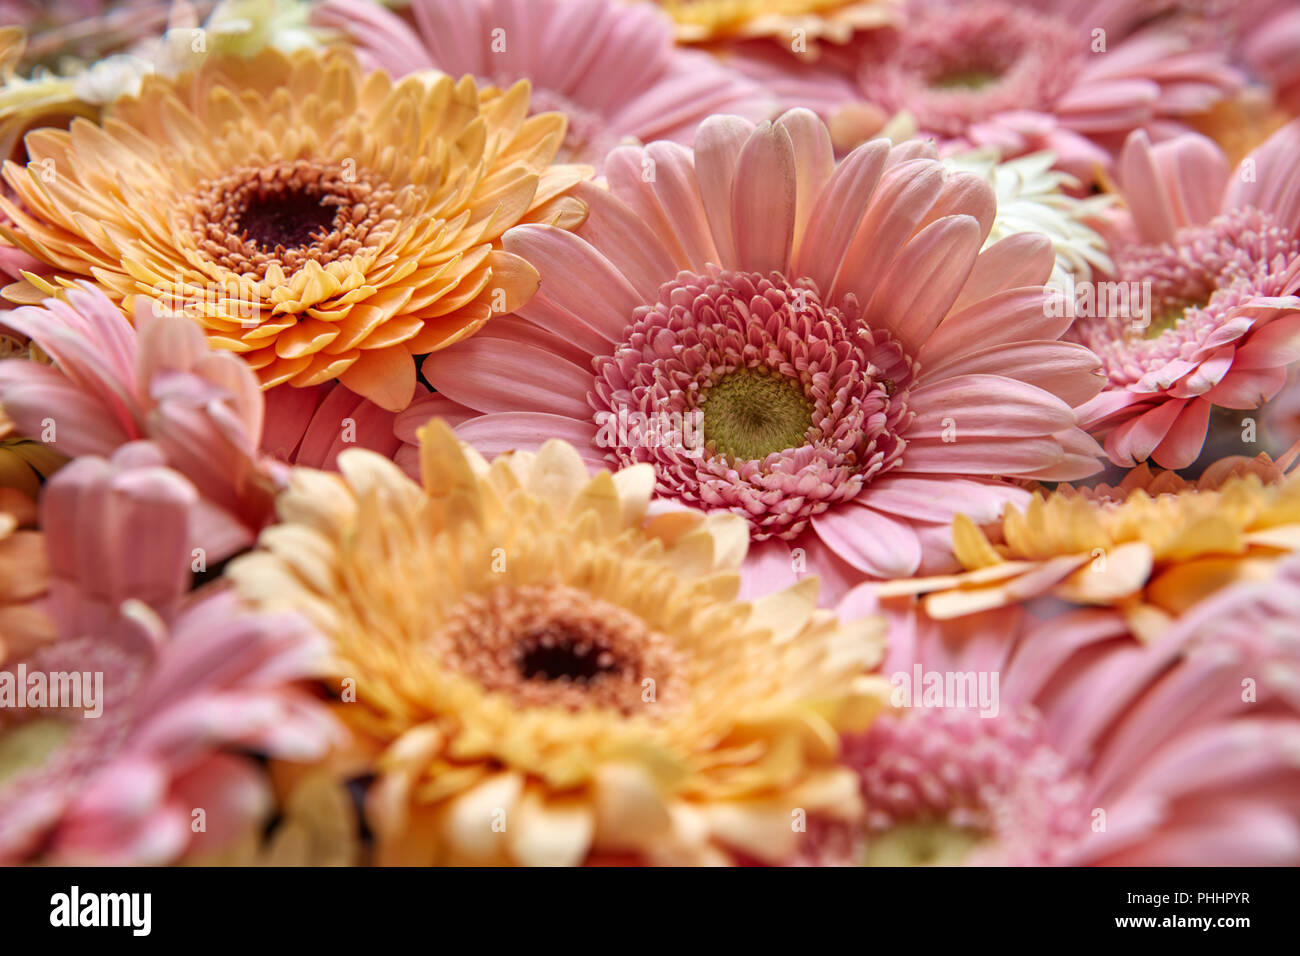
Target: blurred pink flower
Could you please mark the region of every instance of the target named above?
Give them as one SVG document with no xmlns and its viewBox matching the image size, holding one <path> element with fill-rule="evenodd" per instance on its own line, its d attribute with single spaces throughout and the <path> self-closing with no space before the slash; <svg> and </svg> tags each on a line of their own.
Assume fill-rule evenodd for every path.
<svg viewBox="0 0 1300 956">
<path fill-rule="evenodd" d="M 20 662 L 5 662 L 12 673 L 21 663 L 28 675 L 81 672 L 85 691 L 90 693 L 89 675 L 103 675 L 100 698 L 78 710 L 52 700 L 39 709 L 5 707 L 0 718 L 0 862 L 159 864 L 220 845 L 257 825 L 270 804 L 270 792 L 255 762 L 236 753 L 249 750 L 293 760 L 318 759 L 340 731 L 321 704 L 293 683 L 312 675 L 326 649 L 323 640 L 295 615 L 248 612 L 228 590 L 187 595 L 192 560 L 190 521 L 200 498 L 193 485 L 162 465 L 164 454 L 148 441 L 123 445 L 111 462 L 88 456 L 69 465 L 49 482 L 42 501 L 42 522 L 50 554 L 52 581 L 48 608 L 59 636 Z"/>
<path fill-rule="evenodd" d="M 1300 176 L 1294 160 L 1300 150 L 1300 121 L 1282 128 L 1232 172 L 1222 152 L 1211 140 L 1190 133 L 1153 146 L 1143 132 L 1132 135 L 1121 156 L 1116 173 L 1128 211 L 1115 230 L 1111 251 L 1116 274 L 1096 278 L 1151 293 L 1142 310 L 1095 308 L 1077 318 L 1067 336 L 1090 347 L 1103 361 L 1108 387 L 1080 411 L 1082 422 L 1096 434 L 1106 435 L 1105 448 L 1114 463 L 1129 466 L 1149 458 L 1167 468 L 1184 468 L 1197 458 L 1205 439 L 1211 408 L 1254 409 L 1277 393 L 1284 385 L 1288 366 L 1300 356 Z M 1102 284 L 1093 302 L 1103 301 Z"/>
<path fill-rule="evenodd" d="M 983 716 L 976 705 L 898 710 L 849 743 L 847 759 L 861 771 L 864 797 L 870 808 L 867 858 L 880 862 L 938 862 L 1007 865 L 1298 865 L 1300 861 L 1300 648 L 1293 624 L 1300 609 L 1300 560 L 1280 563 L 1275 579 L 1234 585 L 1203 601 L 1151 644 L 1134 639 L 1118 610 L 1015 606 L 944 621 L 932 620 L 906 599 L 883 602 L 892 621 L 889 655 L 880 670 L 901 689 L 919 667 L 924 675 L 998 675 L 996 713 Z M 865 587 L 849 596 L 841 610 L 854 615 L 879 608 Z M 837 859 L 838 842 L 827 849 Z"/>
<path fill-rule="evenodd" d="M 568 129 L 560 158 L 599 166 L 610 149 L 629 139 L 644 142 L 659 139 L 689 142 L 699 123 L 710 114 L 730 113 L 757 120 L 771 116 L 774 103 L 757 85 L 726 68 L 705 53 L 675 47 L 671 22 L 652 6 L 612 0 L 412 0 L 411 9 L 417 29 L 370 0 L 327 0 L 312 13 L 317 24 L 338 29 L 351 38 L 363 63 L 398 77 L 420 69 L 436 69 L 457 77 L 467 74 L 503 88 L 526 78 L 532 85 L 531 106 L 534 112 L 559 111 L 568 117 Z"/>
<path fill-rule="evenodd" d="M 848 51 L 833 51 L 816 65 L 824 92 L 812 100 L 829 120 L 840 107 L 865 100 L 889 114 L 910 112 L 921 132 L 948 146 L 992 146 L 1008 158 L 1042 150 L 1055 152 L 1060 167 L 1086 182 L 1093 181 L 1097 166 L 1107 166 L 1129 132 L 1144 127 L 1160 138 L 1182 130 L 1185 117 L 1204 111 L 1238 87 L 1242 80 L 1211 31 L 1168 17 L 1144 24 L 1135 4 L 1103 0 L 907 0 L 897 27 L 864 32 Z M 731 52 L 727 62 L 788 98 L 809 96 L 809 73 L 800 60 L 751 43 Z"/>
<path fill-rule="evenodd" d="M 97 288 L 85 283 L 69 291 L 66 302 L 49 299 L 43 308 L 25 307 L 5 314 L 3 323 L 30 337 L 59 364 L 56 368 L 20 359 L 0 362 L 0 401 L 21 434 L 37 438 L 69 456 L 106 455 L 127 442 L 148 438 L 164 451 L 167 465 L 187 477 L 202 494 L 195 539 L 215 562 L 251 545 L 258 531 L 273 518 L 273 494 L 287 476 L 286 462 L 333 470 L 337 453 L 345 447 L 368 448 L 391 458 L 401 445 L 393 431 L 394 415 L 335 382 L 304 390 L 280 386 L 263 393 L 253 372 L 233 353 L 210 350 L 200 328 L 183 316 L 155 315 L 151 302 L 144 300 L 136 307 L 134 328 Z"/>
<path fill-rule="evenodd" d="M 273 486 L 257 451 L 263 423 L 263 404 L 256 376 L 235 354 L 210 350 L 200 328 L 184 316 L 155 315 L 152 301 L 142 299 L 135 311 L 135 328 L 96 287 L 83 282 L 67 292 L 67 301 L 48 299 L 43 307 L 24 307 L 5 314 L 3 323 L 32 338 L 57 364 L 57 368 L 20 359 L 0 361 L 0 402 L 21 433 L 38 439 L 70 457 L 106 455 L 127 442 L 149 438 L 165 453 L 167 465 L 185 476 L 198 489 L 202 500 L 195 535 L 214 562 L 251 545 L 257 531 L 273 517 Z"/>
<path fill-rule="evenodd" d="M 714 117 L 702 125 L 694 152 L 673 143 L 618 148 L 606 160 L 610 190 L 579 186 L 590 216 L 576 234 L 541 225 L 513 229 L 503 238 L 506 248 L 529 259 L 541 272 L 541 290 L 519 313 L 424 361 L 424 374 L 441 395 L 411 407 L 397 426 L 407 436 L 419 410 L 459 419 L 458 435 L 489 455 L 561 437 L 577 446 L 592 467 L 653 463 L 661 496 L 696 507 L 728 510 L 748 519 L 754 542 L 748 565 L 758 591 L 791 584 L 801 559 L 832 595 L 856 576 L 907 576 L 950 555 L 947 524 L 958 510 L 989 520 L 1027 493 L 1002 478 L 1071 479 L 1094 473 L 1100 448 L 1075 426 L 1074 410 L 1100 387 L 1096 357 L 1080 346 L 1056 341 L 1069 323 L 1047 309 L 1053 250 L 1045 237 L 1018 234 L 979 252 L 996 213 L 993 191 L 979 176 L 945 171 L 928 144 L 872 141 L 835 166 L 826 128 L 811 112 L 800 110 L 756 127 L 737 117 Z"/>
<path fill-rule="evenodd" d="M 1271 87 L 1275 100 L 1292 114 L 1300 113 L 1300 7 L 1292 0 L 1238 0 L 1235 11 L 1241 26 L 1239 58 L 1251 75 Z"/>
</svg>

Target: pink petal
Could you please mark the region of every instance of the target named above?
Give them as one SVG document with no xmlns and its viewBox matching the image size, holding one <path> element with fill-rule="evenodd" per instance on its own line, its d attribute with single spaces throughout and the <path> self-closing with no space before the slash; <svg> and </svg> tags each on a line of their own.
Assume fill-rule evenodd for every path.
<svg viewBox="0 0 1300 956">
<path fill-rule="evenodd" d="M 832 551 L 850 564 L 868 574 L 883 578 L 905 577 L 915 572 L 921 561 L 920 543 L 908 522 L 888 517 L 864 505 L 854 502 L 830 510 L 814 517 L 812 523 L 817 534 Z"/>
<path fill-rule="evenodd" d="M 425 359 L 422 370 L 427 380 L 441 393 L 459 403 L 484 412 L 508 412 L 522 407 L 575 419 L 590 418 L 591 410 L 585 398 L 592 385 L 592 373 L 541 348 L 474 336 L 452 347 L 431 354 Z"/>
<path fill-rule="evenodd" d="M 737 164 L 732 190 L 732 223 L 738 261 L 742 268 L 762 274 L 774 271 L 785 273 L 788 269 L 796 218 L 797 183 L 793 142 L 785 126 L 764 123 L 759 126 L 742 149 Z"/>
</svg>

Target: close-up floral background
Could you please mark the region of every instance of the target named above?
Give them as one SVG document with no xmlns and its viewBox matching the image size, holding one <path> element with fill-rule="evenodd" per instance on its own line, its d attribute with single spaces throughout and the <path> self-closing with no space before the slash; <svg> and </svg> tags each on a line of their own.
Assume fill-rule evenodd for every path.
<svg viewBox="0 0 1300 956">
<path fill-rule="evenodd" d="M 0 0 L 0 864 L 81 865 L 1300 866 L 1300 229 L 1300 3 L 1295 0 L 178 0 Z"/>
</svg>

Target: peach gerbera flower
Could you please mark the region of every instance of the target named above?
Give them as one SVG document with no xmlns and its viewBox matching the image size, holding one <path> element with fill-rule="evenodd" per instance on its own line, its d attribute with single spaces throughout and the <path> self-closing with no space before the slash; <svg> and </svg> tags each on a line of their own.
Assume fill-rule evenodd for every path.
<svg viewBox="0 0 1300 956">
<path fill-rule="evenodd" d="M 378 776 L 365 801 L 378 863 L 571 864 L 625 854 L 647 862 L 724 862 L 738 855 L 775 863 L 795 853 L 798 812 L 850 822 L 861 812 L 851 774 L 836 766 L 838 732 L 867 723 L 879 707 L 879 685 L 862 672 L 880 653 L 876 618 L 840 626 L 830 612 L 817 610 L 815 580 L 746 604 L 736 600 L 747 535 L 739 518 L 680 511 L 646 520 L 654 473 L 645 466 L 590 477 L 576 450 L 559 440 L 487 463 L 437 420 L 422 431 L 423 489 L 379 455 L 354 449 L 339 456 L 340 476 L 299 468 L 280 505 L 284 522 L 264 532 L 261 551 L 234 561 L 228 573 L 241 593 L 263 608 L 300 609 L 334 641 L 333 676 L 344 700 L 338 711 L 358 737 L 352 770 Z"/>
<path fill-rule="evenodd" d="M 212 57 L 180 79 L 146 78 L 139 97 L 109 106 L 101 125 L 76 120 L 69 131 L 42 129 L 27 136 L 28 168 L 7 164 L 4 175 L 18 200 L 0 199 L 13 226 L 0 228 L 17 245 L 55 268 L 56 281 L 31 275 L 5 292 L 15 302 L 54 293 L 76 276 L 95 277 L 126 311 L 136 296 L 149 296 L 190 312 L 216 346 L 240 353 L 265 385 L 311 386 L 336 378 L 390 410 L 405 407 L 415 390 L 414 355 L 436 350 L 475 332 L 496 312 L 511 312 L 536 289 L 537 274 L 524 260 L 500 250 L 499 237 L 508 226 L 535 219 L 572 225 L 582 218 L 577 202 L 557 198 L 587 173 L 585 167 L 548 166 L 565 134 L 564 118 L 550 113 L 528 117 L 528 85 L 478 91 L 472 80 L 425 74 L 394 83 L 383 73 L 363 74 L 350 54 L 266 51 L 254 58 Z"/>
<path fill-rule="evenodd" d="M 954 551 L 964 570 L 958 574 L 884 583 L 877 591 L 882 597 L 924 593 L 923 606 L 930 617 L 945 619 L 1050 595 L 1075 604 L 1118 609 L 1136 635 L 1149 637 L 1162 633 L 1172 619 L 1228 583 L 1272 574 L 1278 559 L 1300 548 L 1300 478 L 1286 473 L 1296 458 L 1295 450 L 1275 463 L 1263 454 L 1256 459 L 1228 458 L 1214 464 L 1193 484 L 1169 472 L 1155 473 L 1145 466 L 1133 470 L 1121 485 L 1038 493 L 1023 508 L 1009 507 L 1000 523 L 983 530 L 963 514 L 953 524 Z"/>
<path fill-rule="evenodd" d="M 507 233 L 505 247 L 537 264 L 544 287 L 516 316 L 423 362 L 423 373 L 440 394 L 411 405 L 441 415 L 458 402 L 458 433 L 486 454 L 564 437 L 593 465 L 654 464 L 659 495 L 692 507 L 731 511 L 747 519 L 755 543 L 749 566 L 761 570 L 760 591 L 792 582 L 800 557 L 833 588 L 857 576 L 904 577 L 945 558 L 951 515 L 967 508 L 990 520 L 1025 491 L 1004 478 L 1075 479 L 1098 471 L 1096 443 L 1076 427 L 1074 410 L 1100 388 L 1096 357 L 1082 346 L 1057 341 L 1070 322 L 1049 307 L 1058 296 L 1043 286 L 1055 263 L 1048 238 L 1020 232 L 982 249 L 997 215 L 993 188 L 980 176 L 949 170 L 934 157 L 933 144 L 871 141 L 836 165 L 826 127 L 809 111 L 797 110 L 757 127 L 737 117 L 712 117 L 701 126 L 694 152 L 672 143 L 618 148 L 606 160 L 609 192 L 580 186 L 591 216 L 578 232 L 528 225 Z"/>
<path fill-rule="evenodd" d="M 39 602 L 48 588 L 49 564 L 43 537 L 35 528 L 37 512 L 34 500 L 14 488 L 0 487 L 0 664 L 18 657 L 52 637 L 53 629 L 39 607 Z"/>
</svg>

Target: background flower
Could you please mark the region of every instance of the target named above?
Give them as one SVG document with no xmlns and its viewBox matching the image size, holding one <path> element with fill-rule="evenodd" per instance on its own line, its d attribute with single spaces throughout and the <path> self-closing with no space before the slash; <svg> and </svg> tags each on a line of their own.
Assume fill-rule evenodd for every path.
<svg viewBox="0 0 1300 956">
<path fill-rule="evenodd" d="M 1148 24 L 1132 14 L 1132 5 L 1096 0 L 979 0 L 906 0 L 892 26 L 859 34 L 845 51 L 830 50 L 810 72 L 794 57 L 776 55 L 770 48 L 729 50 L 727 60 L 741 71 L 790 93 L 816 82 L 824 88 L 811 102 L 828 121 L 840 109 L 866 100 L 889 116 L 902 111 L 914 119 L 922 136 L 933 136 L 942 144 L 995 148 L 1006 158 L 1044 150 L 1053 152 L 1060 167 L 1084 182 L 1092 182 L 1099 167 L 1108 167 L 1130 130 L 1147 128 L 1162 137 L 1184 128 L 1188 118 L 1205 111 L 1240 86 L 1242 76 L 1227 63 L 1226 48 L 1210 30 L 1194 29 L 1176 18 L 1153 18 Z"/>
<path fill-rule="evenodd" d="M 1000 162 L 994 149 L 951 152 L 942 160 L 950 168 L 983 176 L 996 192 L 997 212 L 983 248 L 1019 233 L 1033 233 L 1049 237 L 1057 257 L 1048 283 L 1061 289 L 1071 281 L 1088 281 L 1094 269 L 1109 270 L 1113 268 L 1104 237 L 1088 222 L 1103 215 L 1113 202 L 1110 196 L 1078 198 L 1073 194 L 1080 185 L 1074 178 L 1053 168 L 1056 157 L 1046 151 Z"/>
<path fill-rule="evenodd" d="M 49 564 L 43 536 L 36 529 L 36 507 L 33 499 L 12 488 L 0 488 L 0 664 L 21 658 L 53 636 L 53 628 L 39 605 L 48 588 Z"/>
<path fill-rule="evenodd" d="M 1000 676 L 996 714 L 959 706 L 891 711 L 847 746 L 847 759 L 858 767 L 868 804 L 865 862 L 894 865 L 924 863 L 995 865 L 1295 865 L 1300 858 L 1300 767 L 1294 757 L 1300 737 L 1300 700 L 1295 693 L 1300 651 L 1291 621 L 1300 593 L 1300 563 L 1293 557 L 1273 565 L 1266 580 L 1233 583 L 1190 610 L 1157 638 L 1137 640 L 1114 609 L 1018 605 L 936 621 L 915 604 L 896 598 L 877 605 L 869 587 L 851 596 L 844 609 L 849 615 L 887 610 L 891 618 L 890 649 L 881 674 L 981 675 Z"/>
<path fill-rule="evenodd" d="M 981 530 L 964 514 L 952 523 L 954 551 L 964 570 L 957 574 L 885 583 L 878 590 L 879 595 L 923 594 L 926 613 L 939 620 L 1050 595 L 1078 605 L 1112 607 L 1122 614 L 1128 627 L 1142 639 L 1155 639 L 1179 615 L 1227 583 L 1273 575 L 1276 563 L 1300 547 L 1300 480 L 1285 471 L 1295 463 L 1295 453 L 1275 464 L 1265 454 L 1256 459 L 1230 458 L 1214 463 L 1197 482 L 1189 482 L 1172 473 L 1133 469 L 1120 486 L 1074 489 L 1064 486 L 1051 493 L 1036 493 L 1023 508 L 1009 506 L 1001 521 Z"/>
<path fill-rule="evenodd" d="M 610 0 L 415 0 L 410 6 L 416 29 L 370 0 L 328 0 L 314 11 L 313 21 L 334 27 L 352 38 L 363 62 L 398 77 L 429 67 L 457 76 L 469 75 L 503 88 L 525 79 L 532 85 L 532 111 L 554 110 L 565 115 L 568 123 L 560 158 L 600 166 L 609 150 L 623 142 L 665 139 L 689 143 L 699 122 L 713 113 L 739 114 L 755 120 L 767 119 L 774 109 L 768 96 L 754 84 L 726 69 L 705 53 L 674 48 L 671 23 L 649 5 Z"/>
<path fill-rule="evenodd" d="M 653 0 L 675 21 L 677 38 L 685 42 L 711 41 L 726 38 L 769 37 L 783 41 L 798 36 L 814 44 L 820 39 L 839 44 L 846 42 L 859 30 L 874 28 L 892 21 L 894 14 L 893 5 L 885 0 Z"/>
<path fill-rule="evenodd" d="M 123 448 L 112 464 L 89 456 L 72 464 L 51 481 L 42 502 L 42 522 L 52 575 L 48 608 L 58 636 L 24 658 L 28 672 L 89 672 L 103 675 L 99 717 L 53 706 L 38 710 L 5 708 L 0 722 L 0 860 L 69 863 L 155 864 L 174 861 L 200 845 L 217 847 L 254 827 L 268 808 L 268 791 L 253 762 L 235 752 L 249 749 L 296 759 L 319 757 L 339 732 L 311 697 L 292 685 L 314 671 L 323 649 L 318 636 L 292 615 L 250 615 L 228 591 L 186 598 L 191 558 L 188 519 L 198 499 L 192 485 L 162 466 L 157 451 L 142 443 Z M 203 829 L 193 829 L 196 809 L 203 811 Z"/>
<path fill-rule="evenodd" d="M 1183 468 L 1195 461 L 1203 446 L 1212 407 L 1248 409 L 1257 407 L 1282 389 L 1289 365 L 1296 359 L 1300 317 L 1300 183 L 1293 158 L 1300 147 L 1299 121 L 1281 129 L 1231 173 L 1223 154 L 1211 141 L 1191 133 L 1153 146 L 1142 133 L 1134 133 L 1121 158 L 1117 173 L 1130 218 L 1111 246 L 1116 271 L 1099 277 L 1138 291 L 1143 307 L 1100 305 L 1106 286 L 1099 286 L 1095 304 L 1076 318 L 1068 337 L 1087 345 L 1102 359 L 1108 380 L 1106 389 L 1080 412 L 1085 426 L 1105 439 L 1107 453 L 1116 464 L 1129 465 L 1151 458 L 1163 467 Z"/>
<path fill-rule="evenodd" d="M 108 455 L 125 443 L 148 438 L 162 450 L 169 466 L 185 475 L 203 496 L 193 525 L 197 541 L 215 562 L 251 544 L 257 532 L 272 516 L 273 485 L 257 451 L 263 425 L 263 404 L 255 375 L 235 355 L 211 350 L 200 329 L 186 317 L 156 313 L 154 301 L 139 301 L 134 329 L 104 293 L 86 282 L 67 291 L 67 301 L 49 300 L 44 308 L 25 307 L 5 314 L 5 323 L 29 336 L 57 363 L 56 367 L 20 358 L 0 361 L 0 401 L 21 434 L 41 439 L 44 447 L 67 456 Z"/>
</svg>

